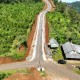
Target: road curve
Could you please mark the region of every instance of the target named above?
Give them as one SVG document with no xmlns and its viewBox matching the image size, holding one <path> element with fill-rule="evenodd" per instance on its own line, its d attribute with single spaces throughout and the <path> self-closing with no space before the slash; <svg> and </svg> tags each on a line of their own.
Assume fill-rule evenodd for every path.
<svg viewBox="0 0 80 80">
<path fill-rule="evenodd" d="M 43 60 L 46 61 L 47 59 L 46 58 L 44 49 L 45 45 L 45 16 L 48 11 L 50 11 L 51 7 L 51 5 L 48 0 L 44 0 L 45 4 L 47 4 L 47 8 L 38 15 L 36 28 L 33 40 L 31 47 L 30 54 L 32 55 L 28 56 L 30 57 L 25 59 L 31 61 L 35 60 L 36 62 L 36 60 L 39 61 Z"/>
</svg>

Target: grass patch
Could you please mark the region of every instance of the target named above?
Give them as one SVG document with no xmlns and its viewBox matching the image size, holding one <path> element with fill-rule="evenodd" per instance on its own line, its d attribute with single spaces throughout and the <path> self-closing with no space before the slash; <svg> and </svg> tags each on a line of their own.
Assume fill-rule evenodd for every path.
<svg viewBox="0 0 80 80">
<path fill-rule="evenodd" d="M 56 51 L 54 50 L 52 50 L 52 54 L 53 52 L 52 56 L 55 61 L 58 61 L 60 59 L 64 59 L 62 53 L 60 46 Z M 52 39 L 50 38 L 55 38 L 57 40 L 56 38 L 57 36 L 54 29 L 53 28 L 53 27 L 50 21 L 48 22 L 49 26 L 49 38 Z M 49 14 L 46 15 L 49 16 Z M 49 18 L 48 17 L 48 19 L 49 19 Z"/>
<path fill-rule="evenodd" d="M 12 56 L 11 57 L 15 60 L 20 60 L 24 58 L 25 54 L 23 53 L 17 53 Z"/>
<path fill-rule="evenodd" d="M 3 79 L 8 77 L 16 73 L 22 73 L 27 74 L 31 74 L 31 73 L 29 69 L 18 69 L 16 70 L 10 70 L 0 71 L 0 80 L 4 80 Z"/>
<path fill-rule="evenodd" d="M 80 69 L 77 69 L 77 68 L 73 70 L 74 72 L 80 75 Z"/>
<path fill-rule="evenodd" d="M 61 59 L 59 60 L 64 59 L 62 53 L 60 46 L 59 49 L 58 48 L 55 52 L 53 49 L 52 54 L 53 52 L 52 56 L 55 61 L 59 61 L 57 60 Z"/>
<path fill-rule="evenodd" d="M 40 71 L 40 75 L 43 77 L 45 77 L 47 75 L 45 71 Z"/>
<path fill-rule="evenodd" d="M 0 71 L 0 80 L 4 80 L 3 79 L 8 77 L 17 72 L 15 71 L 17 70 L 10 70 L 8 71 Z"/>
</svg>

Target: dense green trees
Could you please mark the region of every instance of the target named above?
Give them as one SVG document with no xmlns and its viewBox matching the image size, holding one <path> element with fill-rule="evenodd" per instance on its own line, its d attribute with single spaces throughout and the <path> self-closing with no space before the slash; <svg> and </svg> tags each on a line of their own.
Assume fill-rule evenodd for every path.
<svg viewBox="0 0 80 80">
<path fill-rule="evenodd" d="M 53 1 L 56 5 L 58 2 L 58 0 L 53 0 Z"/>
<path fill-rule="evenodd" d="M 67 3 L 68 5 L 73 7 L 74 8 L 80 13 L 80 1 L 78 1 L 71 3 Z"/>
<path fill-rule="evenodd" d="M 0 4 L 2 2 L 6 3 L 17 2 L 15 3 L 22 2 L 38 2 L 43 0 L 0 0 Z"/>
<path fill-rule="evenodd" d="M 13 53 L 19 48 L 20 44 L 24 43 L 27 39 L 29 35 L 30 31 L 32 27 L 32 25 L 36 16 L 40 11 L 43 7 L 44 4 L 41 2 L 35 3 L 33 2 L 29 3 L 25 2 L 27 3 L 15 3 L 13 4 L 9 3 L 11 4 L 7 4 L 1 3 L 0 6 L 0 55 L 6 54 L 8 53 L 9 55 Z"/>
<path fill-rule="evenodd" d="M 6 73 L 0 73 L 0 80 L 4 80 L 2 79 L 6 78 L 11 75 L 10 73 L 4 74 Z"/>
<path fill-rule="evenodd" d="M 78 12 L 74 9 L 70 7 L 68 7 L 66 3 L 61 3 L 61 2 L 56 5 L 57 6 L 55 11 L 56 12 L 48 13 L 47 18 L 49 19 L 50 31 L 50 38 L 53 37 L 58 40 L 59 43 L 61 44 L 66 42 L 67 41 L 72 41 L 73 43 L 80 44 L 80 14 L 78 14 Z"/>
</svg>

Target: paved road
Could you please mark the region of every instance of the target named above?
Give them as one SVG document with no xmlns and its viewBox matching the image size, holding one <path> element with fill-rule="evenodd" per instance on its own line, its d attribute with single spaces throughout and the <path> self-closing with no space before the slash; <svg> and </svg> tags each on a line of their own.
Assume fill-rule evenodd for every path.
<svg viewBox="0 0 80 80">
<path fill-rule="evenodd" d="M 47 12 L 51 9 L 51 4 L 47 1 L 49 0 L 45 0 L 45 2 L 47 5 L 47 9 L 43 11 L 38 15 L 36 28 L 33 40 L 30 54 L 31 54 L 29 59 L 27 60 L 31 61 L 35 60 L 36 62 L 36 60 L 41 61 L 42 60 L 46 61 L 47 59 L 46 58 L 44 49 L 45 45 L 45 17 Z"/>
<path fill-rule="evenodd" d="M 80 76 L 74 73 L 68 69 L 64 66 L 62 66 L 58 64 L 55 62 L 51 62 L 47 60 L 45 54 L 44 50 L 45 42 L 45 16 L 47 12 L 51 9 L 51 4 L 47 1 L 49 0 L 45 0 L 45 2 L 47 5 L 48 6 L 46 10 L 42 11 L 39 15 L 37 21 L 36 29 L 32 45 L 31 52 L 31 56 L 29 58 L 25 58 L 30 61 L 26 61 L 13 63 L 0 65 L 0 71 L 5 70 L 14 69 L 27 68 L 34 67 L 38 67 L 39 63 L 40 60 L 40 62 L 42 67 L 44 67 L 47 73 L 51 75 L 55 78 L 55 77 L 60 78 L 69 78 L 71 80 L 80 80 Z M 57 80 L 59 80 L 58 78 Z"/>
<path fill-rule="evenodd" d="M 51 75 L 52 75 L 53 78 L 59 78 L 63 79 L 61 78 L 66 78 L 70 80 L 80 80 L 80 75 L 78 75 L 74 73 L 64 66 L 57 64 L 54 62 L 45 61 L 41 61 L 41 66 L 45 68 L 46 72 Z M 27 68 L 34 67 L 38 68 L 38 66 L 39 62 L 37 61 L 31 61 L 29 62 L 25 61 L 23 62 L 19 62 L 8 64 L 6 64 L 0 65 L 0 71 L 4 70 L 17 69 Z M 58 80 L 59 80 L 60 79 L 58 79 Z M 66 79 L 64 79 L 64 80 L 65 80 Z"/>
</svg>

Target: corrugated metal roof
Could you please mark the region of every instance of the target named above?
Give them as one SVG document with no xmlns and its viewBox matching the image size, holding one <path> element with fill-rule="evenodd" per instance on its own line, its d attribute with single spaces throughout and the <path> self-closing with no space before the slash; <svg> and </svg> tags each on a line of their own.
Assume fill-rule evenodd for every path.
<svg viewBox="0 0 80 80">
<path fill-rule="evenodd" d="M 80 53 L 79 55 L 80 51 L 80 45 L 78 45 L 68 42 L 66 42 L 66 43 L 62 45 L 64 52 L 66 56 L 66 58 L 73 58 L 80 59 Z"/>
<path fill-rule="evenodd" d="M 59 43 L 53 38 L 49 40 L 50 45 L 51 44 L 55 44 L 59 45 Z"/>
<path fill-rule="evenodd" d="M 74 49 L 72 47 L 70 42 L 66 42 L 66 43 L 62 45 L 63 49 L 66 54 L 72 51 L 74 51 Z"/>
<path fill-rule="evenodd" d="M 73 44 L 75 51 L 80 54 L 80 45 Z"/>
<path fill-rule="evenodd" d="M 66 58 L 69 58 L 80 59 L 80 54 L 77 53 L 73 51 L 72 51 L 68 54 L 66 54 Z"/>
<path fill-rule="evenodd" d="M 58 42 L 53 38 L 51 40 L 50 38 L 48 45 L 50 45 L 52 48 L 57 47 L 59 46 Z"/>
</svg>

